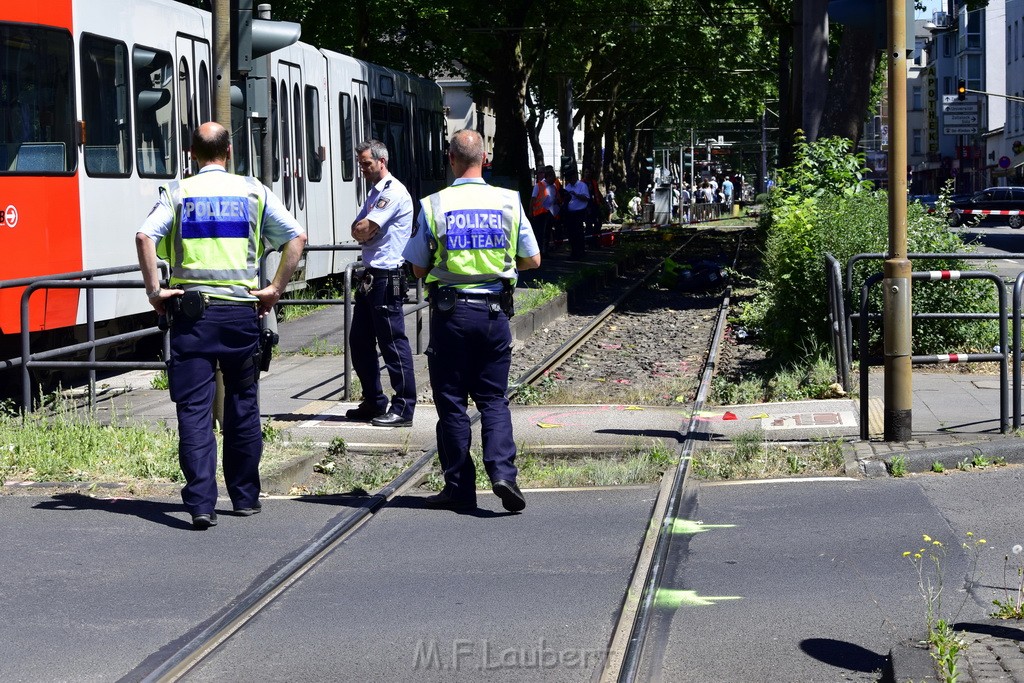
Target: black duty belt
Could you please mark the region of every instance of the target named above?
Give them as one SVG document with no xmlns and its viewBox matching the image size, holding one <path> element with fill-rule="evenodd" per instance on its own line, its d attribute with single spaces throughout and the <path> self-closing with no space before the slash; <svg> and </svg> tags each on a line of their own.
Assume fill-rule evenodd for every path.
<svg viewBox="0 0 1024 683">
<path fill-rule="evenodd" d="M 207 306 L 242 306 L 256 310 L 259 302 L 257 301 L 241 301 L 218 298 L 212 297 L 208 297 L 207 302 Z"/>
<path fill-rule="evenodd" d="M 464 292 L 456 290 L 458 298 L 469 301 L 480 301 L 497 300 L 499 296 L 499 292 Z"/>
<path fill-rule="evenodd" d="M 400 267 L 391 269 L 386 269 L 371 267 L 366 267 L 365 271 L 376 276 L 385 276 L 390 275 L 399 274 L 403 271 Z"/>
</svg>

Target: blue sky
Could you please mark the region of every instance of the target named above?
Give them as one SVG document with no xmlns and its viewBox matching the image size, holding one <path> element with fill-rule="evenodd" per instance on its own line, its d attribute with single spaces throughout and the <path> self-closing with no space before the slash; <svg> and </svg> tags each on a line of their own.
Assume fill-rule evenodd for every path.
<svg viewBox="0 0 1024 683">
<path fill-rule="evenodd" d="M 925 0 L 924 4 L 926 5 L 927 9 L 923 11 L 919 10 L 915 11 L 915 18 L 931 18 L 934 11 L 943 11 L 945 4 L 942 0 Z"/>
</svg>

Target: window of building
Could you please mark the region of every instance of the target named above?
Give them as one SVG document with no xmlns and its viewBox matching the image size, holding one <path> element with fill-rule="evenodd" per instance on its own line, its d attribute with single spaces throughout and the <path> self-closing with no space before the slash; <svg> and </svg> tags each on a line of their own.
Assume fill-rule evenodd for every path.
<svg viewBox="0 0 1024 683">
<path fill-rule="evenodd" d="M 923 133 L 922 129 L 913 129 L 912 134 L 912 155 L 919 155 L 923 154 Z"/>
<path fill-rule="evenodd" d="M 912 110 L 919 111 L 923 109 L 922 92 L 922 86 L 912 86 Z"/>
</svg>

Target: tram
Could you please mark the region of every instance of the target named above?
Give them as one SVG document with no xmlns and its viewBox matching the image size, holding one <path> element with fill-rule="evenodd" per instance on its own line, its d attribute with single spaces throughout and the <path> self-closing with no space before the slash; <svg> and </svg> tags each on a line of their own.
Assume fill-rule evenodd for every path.
<svg viewBox="0 0 1024 683">
<path fill-rule="evenodd" d="M 209 12 L 170 0 L 21 0 L 0 5 L 0 281 L 137 264 L 133 237 L 155 203 L 160 185 L 196 172 L 188 150 L 193 129 L 212 117 L 212 17 Z M 353 244 L 349 229 L 367 189 L 354 161 L 356 141 L 372 137 L 384 141 L 391 155 L 389 169 L 417 198 L 438 190 L 445 183 L 444 142 L 446 132 L 441 88 L 430 81 L 298 42 L 269 55 L 273 189 L 307 231 L 310 244 Z M 69 330 L 86 322 L 84 290 L 43 290 L 31 295 L 29 328 L 32 332 Z M 110 323 L 152 311 L 141 289 L 103 289 L 94 291 L 96 321 Z M 341 272 L 356 257 L 356 251 L 310 251 L 296 273 L 297 286 Z M 19 334 L 22 288 L 0 288 L 0 340 Z M 235 106 L 232 125 L 236 151 L 245 140 L 244 112 Z"/>
</svg>

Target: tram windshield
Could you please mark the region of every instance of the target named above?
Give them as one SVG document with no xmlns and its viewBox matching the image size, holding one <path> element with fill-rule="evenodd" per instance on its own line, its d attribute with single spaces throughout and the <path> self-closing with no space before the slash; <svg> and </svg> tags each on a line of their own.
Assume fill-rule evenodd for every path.
<svg viewBox="0 0 1024 683">
<path fill-rule="evenodd" d="M 0 23 L 0 174 L 66 174 L 74 171 L 77 157 L 74 139 L 74 101 L 72 87 L 72 42 L 70 34 L 64 30 L 18 24 Z"/>
</svg>

